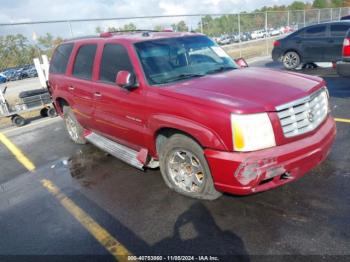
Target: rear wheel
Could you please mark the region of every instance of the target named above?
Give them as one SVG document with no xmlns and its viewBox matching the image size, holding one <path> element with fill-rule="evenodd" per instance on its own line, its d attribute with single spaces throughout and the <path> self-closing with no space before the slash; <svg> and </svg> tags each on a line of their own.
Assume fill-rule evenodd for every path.
<svg viewBox="0 0 350 262">
<path fill-rule="evenodd" d="M 160 167 L 163 179 L 168 187 L 181 194 L 194 198 L 212 200 L 216 199 L 222 195 L 222 194 L 215 189 L 210 170 L 204 155 L 203 149 L 193 140 L 185 135 L 175 134 L 168 139 L 160 150 Z"/>
<path fill-rule="evenodd" d="M 76 119 L 74 114 L 70 107 L 66 106 L 63 109 L 63 116 L 65 123 L 66 128 L 71 140 L 78 144 L 85 144 L 86 140 L 83 134 L 84 133 L 84 129 L 83 128 Z"/>
<path fill-rule="evenodd" d="M 300 64 L 301 63 L 301 59 L 298 53 L 294 51 L 289 51 L 284 55 L 282 60 L 283 62 L 284 67 L 288 70 L 292 70 L 297 68 Z"/>
</svg>

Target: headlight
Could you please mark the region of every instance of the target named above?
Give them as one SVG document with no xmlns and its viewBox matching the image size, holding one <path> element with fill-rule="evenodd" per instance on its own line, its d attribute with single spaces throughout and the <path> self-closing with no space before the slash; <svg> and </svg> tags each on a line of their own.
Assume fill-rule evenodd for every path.
<svg viewBox="0 0 350 262">
<path fill-rule="evenodd" d="M 243 151 L 241 152 L 252 151 L 272 147 L 276 145 L 275 138 L 271 122 L 267 114 L 268 113 L 260 113 L 256 114 L 231 114 L 231 121 L 233 141 L 235 151 Z"/>
</svg>

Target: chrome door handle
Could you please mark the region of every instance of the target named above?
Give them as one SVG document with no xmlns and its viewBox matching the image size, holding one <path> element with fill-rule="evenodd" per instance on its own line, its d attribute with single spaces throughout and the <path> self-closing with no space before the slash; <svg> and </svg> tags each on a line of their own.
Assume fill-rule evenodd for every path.
<svg viewBox="0 0 350 262">
<path fill-rule="evenodd" d="M 69 86 L 68 89 L 68 90 L 73 91 L 75 88 L 73 86 Z"/>
</svg>

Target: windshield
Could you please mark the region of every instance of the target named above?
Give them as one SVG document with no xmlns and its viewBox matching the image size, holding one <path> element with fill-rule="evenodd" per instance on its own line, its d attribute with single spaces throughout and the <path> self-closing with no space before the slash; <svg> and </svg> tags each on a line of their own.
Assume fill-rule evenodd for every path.
<svg viewBox="0 0 350 262">
<path fill-rule="evenodd" d="M 172 38 L 148 41 L 136 43 L 135 46 L 148 82 L 155 85 L 169 83 L 191 78 L 204 76 L 210 74 L 231 70 L 238 68 L 236 64 L 225 52 L 206 36 L 188 36 L 190 37 Z"/>
</svg>

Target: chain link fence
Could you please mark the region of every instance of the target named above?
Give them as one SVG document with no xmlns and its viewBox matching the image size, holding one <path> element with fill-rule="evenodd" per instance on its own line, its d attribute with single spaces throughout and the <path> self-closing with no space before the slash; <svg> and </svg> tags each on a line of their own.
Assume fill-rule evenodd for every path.
<svg viewBox="0 0 350 262">
<path fill-rule="evenodd" d="M 162 30 L 166 28 L 171 28 L 175 31 L 194 31 L 204 33 L 216 40 L 226 38 L 226 44 L 224 48 L 231 56 L 247 58 L 270 55 L 274 39 L 282 35 L 309 25 L 325 22 L 340 20 L 341 16 L 350 15 L 350 7 L 340 8 L 316 9 L 297 11 L 275 11 L 252 13 L 228 14 L 209 14 L 166 16 L 120 18 L 92 19 L 29 22 L 19 23 L 0 23 L 0 72 L 9 69 L 15 69 L 32 64 L 33 58 L 45 54 L 50 58 L 55 47 L 65 39 L 87 35 L 96 35 L 101 32 L 112 30 L 133 30 L 137 29 L 154 30 Z"/>
</svg>

